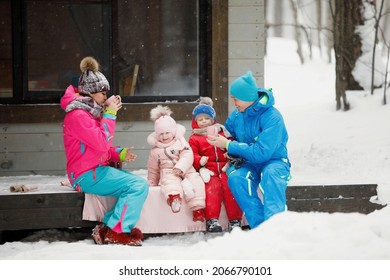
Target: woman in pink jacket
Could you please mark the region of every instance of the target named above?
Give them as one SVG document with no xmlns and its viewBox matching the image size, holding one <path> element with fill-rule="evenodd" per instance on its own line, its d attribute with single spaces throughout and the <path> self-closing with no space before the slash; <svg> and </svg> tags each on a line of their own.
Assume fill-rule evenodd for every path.
<svg viewBox="0 0 390 280">
<path fill-rule="evenodd" d="M 168 107 L 159 105 L 150 111 L 151 118 L 155 123 L 155 131 L 148 136 L 147 141 L 152 147 L 149 155 L 148 164 L 148 173 L 147 177 L 150 186 L 160 186 L 164 197 L 174 213 L 180 212 L 182 200 L 184 196 L 188 206 L 193 212 L 193 220 L 204 222 L 205 192 L 203 180 L 195 170 L 193 166 L 193 153 L 188 143 L 185 139 L 185 127 L 176 123 L 174 119 L 170 116 L 172 112 Z"/>
<path fill-rule="evenodd" d="M 69 180 L 74 189 L 80 192 L 90 193 L 103 196 L 111 196 L 119 198 L 113 208 L 104 215 L 103 223 L 94 228 L 92 235 L 96 244 L 116 243 L 139 246 L 143 237 L 142 232 L 134 227 L 140 216 L 140 212 L 148 194 L 148 186 L 146 180 L 127 171 L 108 166 L 110 162 L 133 161 L 136 157 L 128 148 L 112 147 L 115 131 L 116 115 L 122 104 L 119 96 L 112 96 L 107 100 L 107 92 L 111 88 L 105 76 L 99 70 L 99 63 L 93 57 L 86 57 L 81 61 L 80 66 L 82 73 L 79 79 L 78 87 L 69 86 L 61 100 L 61 107 L 67 112 L 63 124 L 63 132 L 64 144 L 67 162 L 66 166 Z"/>
</svg>

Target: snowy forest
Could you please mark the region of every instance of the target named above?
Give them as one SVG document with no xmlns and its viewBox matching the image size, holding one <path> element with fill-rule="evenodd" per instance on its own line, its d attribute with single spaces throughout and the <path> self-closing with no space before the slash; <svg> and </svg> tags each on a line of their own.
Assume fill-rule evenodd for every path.
<svg viewBox="0 0 390 280">
<path fill-rule="evenodd" d="M 390 2 L 382 0 L 371 1 L 367 0 L 347 0 L 343 1 L 327 0 L 283 0 L 271 1 L 265 0 L 266 20 L 266 37 L 280 37 L 292 39 L 297 42 L 297 53 L 302 64 L 313 57 L 312 46 L 318 46 L 321 56 L 326 57 L 330 60 L 335 57 L 335 68 L 336 74 L 335 91 L 336 109 L 349 110 L 350 106 L 346 96 L 346 90 L 368 90 L 374 95 L 374 89 L 383 88 L 383 104 L 387 104 L 386 95 L 390 83 L 388 74 L 390 55 Z M 368 75 L 372 79 L 365 79 Z"/>
</svg>

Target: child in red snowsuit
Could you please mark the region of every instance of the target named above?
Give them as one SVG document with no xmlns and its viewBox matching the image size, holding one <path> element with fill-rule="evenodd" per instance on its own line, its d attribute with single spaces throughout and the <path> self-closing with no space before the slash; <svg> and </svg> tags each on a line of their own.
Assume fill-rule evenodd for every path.
<svg viewBox="0 0 390 280">
<path fill-rule="evenodd" d="M 229 223 L 231 228 L 241 226 L 242 212 L 238 205 L 229 188 L 227 176 L 223 168 L 228 161 L 224 150 L 209 144 L 206 139 L 208 134 L 219 134 L 226 136 L 223 131 L 224 127 L 216 122 L 216 114 L 214 108 L 212 107 L 213 103 L 210 98 L 206 97 L 201 99 L 200 104 L 195 107 L 193 111 L 192 125 L 193 131 L 189 139 L 189 143 L 193 151 L 194 156 L 194 160 L 193 164 L 195 168 L 200 174 L 205 183 L 206 197 L 206 228 L 208 232 L 221 232 L 222 228 L 218 220 L 220 214 L 222 201 L 224 203 Z"/>
</svg>

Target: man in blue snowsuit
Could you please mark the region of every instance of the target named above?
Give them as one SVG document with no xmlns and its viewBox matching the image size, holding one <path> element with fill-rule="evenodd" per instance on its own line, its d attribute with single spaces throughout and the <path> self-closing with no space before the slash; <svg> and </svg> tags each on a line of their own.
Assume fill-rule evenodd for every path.
<svg viewBox="0 0 390 280">
<path fill-rule="evenodd" d="M 288 140 L 288 134 L 281 114 L 274 106 L 274 99 L 272 91 L 257 86 L 256 81 L 249 70 L 245 75 L 241 76 L 232 83 L 230 90 L 232 100 L 236 108 L 227 119 L 225 125 L 232 137 L 231 141 L 222 136 L 208 136 L 209 143 L 221 148 L 225 148 L 233 163 L 227 171 L 228 177 L 228 184 L 234 196 L 244 213 L 249 225 L 253 229 L 275 214 L 286 210 L 286 190 L 290 174 L 290 164 L 286 145 Z"/>
</svg>

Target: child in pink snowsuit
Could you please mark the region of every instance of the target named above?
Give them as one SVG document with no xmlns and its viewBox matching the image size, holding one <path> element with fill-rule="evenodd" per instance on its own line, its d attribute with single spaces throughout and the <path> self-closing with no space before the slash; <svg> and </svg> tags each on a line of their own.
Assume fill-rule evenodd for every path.
<svg viewBox="0 0 390 280">
<path fill-rule="evenodd" d="M 181 208 L 182 199 L 185 199 L 189 208 L 193 211 L 193 221 L 204 221 L 205 195 L 205 187 L 202 179 L 193 166 L 193 153 L 188 143 L 185 139 L 185 127 L 179 124 L 170 116 L 172 112 L 168 107 L 159 105 L 150 111 L 151 118 L 155 123 L 155 131 L 148 136 L 147 141 L 152 146 L 148 160 L 148 173 L 147 178 L 150 186 L 160 186 L 164 197 L 174 213 L 179 212 Z"/>
</svg>

